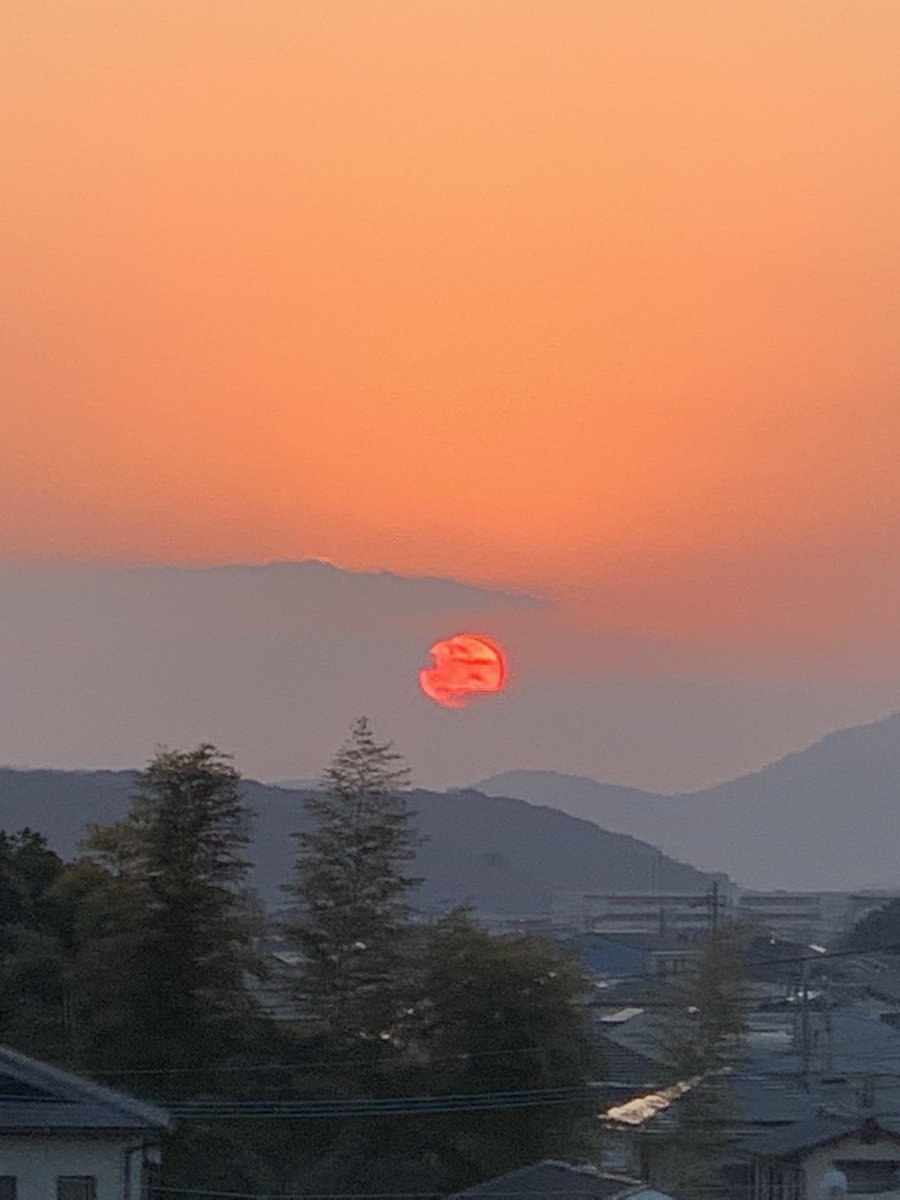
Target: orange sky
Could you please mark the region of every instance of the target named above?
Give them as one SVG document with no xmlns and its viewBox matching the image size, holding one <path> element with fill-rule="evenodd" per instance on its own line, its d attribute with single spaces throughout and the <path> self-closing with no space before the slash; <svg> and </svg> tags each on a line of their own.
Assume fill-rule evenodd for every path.
<svg viewBox="0 0 900 1200">
<path fill-rule="evenodd" d="M 3 6 L 0 34 L 0 258 L 4 274 L 0 319 L 0 554 L 110 561 L 220 562 L 327 556 L 344 565 L 439 573 L 585 596 L 592 622 L 694 640 L 818 643 L 900 631 L 900 570 L 894 536 L 900 514 L 900 219 L 899 4 L 894 0 L 753 0 L 356 0 L 31 0 Z"/>
</svg>

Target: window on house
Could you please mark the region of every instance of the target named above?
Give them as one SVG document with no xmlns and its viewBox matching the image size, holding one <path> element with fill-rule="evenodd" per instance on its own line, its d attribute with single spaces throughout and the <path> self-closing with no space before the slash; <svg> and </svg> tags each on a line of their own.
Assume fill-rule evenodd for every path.
<svg viewBox="0 0 900 1200">
<path fill-rule="evenodd" d="M 804 1192 L 802 1173 L 798 1169 L 780 1164 L 757 1164 L 753 1176 L 752 1192 L 753 1200 L 803 1200 Z"/>
<path fill-rule="evenodd" d="M 17 1176 L 4 1175 L 0 1177 L 0 1200 L 17 1200 Z"/>
<path fill-rule="evenodd" d="M 59 1176 L 57 1182 L 57 1200 L 96 1200 L 96 1176 Z"/>
<path fill-rule="evenodd" d="M 900 1190 L 900 1160 L 835 1160 L 835 1169 L 843 1172 L 847 1179 L 847 1194 L 876 1194 Z"/>
</svg>

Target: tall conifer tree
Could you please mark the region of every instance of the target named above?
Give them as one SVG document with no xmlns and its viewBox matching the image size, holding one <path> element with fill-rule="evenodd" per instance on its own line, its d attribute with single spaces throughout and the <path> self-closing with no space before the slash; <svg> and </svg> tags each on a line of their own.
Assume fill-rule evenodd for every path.
<svg viewBox="0 0 900 1200">
<path fill-rule="evenodd" d="M 300 985 L 301 1003 L 337 1038 L 344 1041 L 379 1037 L 397 1017 L 404 992 L 404 965 L 411 912 L 410 895 L 421 880 L 406 873 L 406 866 L 414 857 L 417 840 L 404 796 L 410 775 L 391 743 L 378 743 L 365 717 L 354 722 L 351 734 L 322 776 L 323 791 L 310 795 L 305 804 L 314 827 L 296 834 L 299 848 L 294 880 L 286 888 L 296 905 L 296 915 L 286 930 L 303 951 L 305 962 Z"/>
<path fill-rule="evenodd" d="M 250 839 L 251 814 L 242 800 L 239 775 L 225 756 L 210 744 L 188 751 L 160 750 L 139 776 L 127 819 L 111 827 L 91 827 L 86 846 L 93 858 L 110 871 L 110 883 L 98 897 L 96 920 L 87 930 L 81 961 L 102 968 L 105 944 L 115 949 L 117 960 L 108 964 L 109 973 L 126 969 L 130 980 L 120 988 L 122 1005 L 109 1008 L 116 1016 L 113 1026 L 129 1031 L 130 1047 L 123 1047 L 120 1057 L 168 1066 L 199 1064 L 224 1052 L 235 1043 L 252 1008 L 245 985 L 250 940 L 243 890 L 249 863 L 241 856 Z"/>
</svg>

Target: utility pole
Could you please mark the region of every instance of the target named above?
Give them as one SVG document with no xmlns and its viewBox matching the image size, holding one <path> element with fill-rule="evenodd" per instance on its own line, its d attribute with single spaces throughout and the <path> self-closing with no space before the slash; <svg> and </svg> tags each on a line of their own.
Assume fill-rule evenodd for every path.
<svg viewBox="0 0 900 1200">
<path fill-rule="evenodd" d="M 707 901 L 709 908 L 711 930 L 714 932 L 718 929 L 720 904 L 719 885 L 718 881 L 714 881 L 709 892 Z"/>
<path fill-rule="evenodd" d="M 810 1035 L 808 1005 L 808 962 L 804 957 L 801 967 L 801 1003 L 800 1022 L 801 1044 L 801 1079 L 803 1090 L 809 1090 L 810 1048 Z"/>
</svg>

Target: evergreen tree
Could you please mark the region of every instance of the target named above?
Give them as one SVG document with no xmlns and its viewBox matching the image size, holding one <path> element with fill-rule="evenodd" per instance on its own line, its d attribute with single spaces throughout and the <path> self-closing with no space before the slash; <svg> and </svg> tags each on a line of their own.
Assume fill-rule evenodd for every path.
<svg viewBox="0 0 900 1200">
<path fill-rule="evenodd" d="M 406 873 L 405 866 L 414 858 L 417 840 L 403 793 L 408 786 L 409 773 L 390 743 L 378 744 L 366 718 L 361 717 L 323 775 L 323 790 L 306 799 L 306 809 L 314 823 L 311 829 L 295 834 L 299 845 L 294 881 L 285 887 L 296 906 L 296 915 L 285 930 L 301 949 L 305 960 L 300 987 L 300 1002 L 343 1043 L 378 1038 L 401 1014 L 411 908 L 409 895 L 421 880 Z"/>
<path fill-rule="evenodd" d="M 242 799 L 239 774 L 213 745 L 204 744 L 188 752 L 161 749 L 139 776 L 127 819 L 111 827 L 91 827 L 86 847 L 93 861 L 106 871 L 95 877 L 82 900 L 77 976 L 93 1013 L 86 1014 L 85 1027 L 93 1036 L 93 1057 L 179 1067 L 222 1056 L 238 1044 L 253 1010 L 245 985 L 250 938 L 243 888 L 249 864 L 241 855 L 249 841 L 251 816 Z"/>
</svg>

